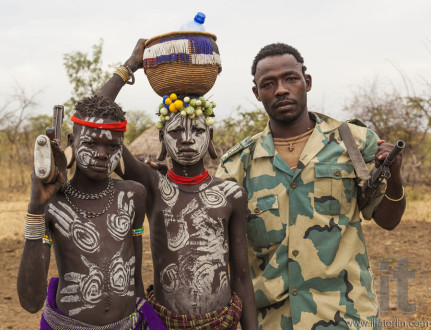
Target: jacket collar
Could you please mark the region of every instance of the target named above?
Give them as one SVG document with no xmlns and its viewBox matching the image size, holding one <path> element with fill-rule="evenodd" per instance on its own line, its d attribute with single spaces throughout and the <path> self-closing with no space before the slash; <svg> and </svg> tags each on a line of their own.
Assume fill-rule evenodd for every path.
<svg viewBox="0 0 431 330">
<path fill-rule="evenodd" d="M 300 161 L 299 168 L 305 166 L 329 141 L 329 133 L 338 128 L 341 124 L 341 122 L 319 113 L 313 112 L 309 112 L 310 118 L 316 121 L 316 126 L 305 146 L 300 157 Z M 257 135 L 256 146 L 253 155 L 253 159 L 268 157 L 273 157 L 277 154 L 274 145 L 273 138 L 270 127 L 269 120 L 265 128 L 261 133 Z"/>
</svg>

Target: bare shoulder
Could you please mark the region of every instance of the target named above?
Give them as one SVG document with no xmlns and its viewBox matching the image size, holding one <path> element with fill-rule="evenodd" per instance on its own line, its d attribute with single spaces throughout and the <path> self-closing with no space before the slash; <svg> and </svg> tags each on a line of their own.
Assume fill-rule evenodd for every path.
<svg viewBox="0 0 431 330">
<path fill-rule="evenodd" d="M 134 193 L 135 195 L 142 196 L 146 196 L 146 189 L 143 184 L 140 183 L 135 181 L 129 180 L 114 180 L 115 186 L 116 189 Z"/>
<path fill-rule="evenodd" d="M 218 190 L 222 192 L 226 198 L 226 199 L 231 200 L 243 199 L 246 198 L 246 190 L 241 186 L 235 182 L 230 180 L 225 180 L 215 177 L 214 176 L 213 183 L 213 187 Z"/>
</svg>

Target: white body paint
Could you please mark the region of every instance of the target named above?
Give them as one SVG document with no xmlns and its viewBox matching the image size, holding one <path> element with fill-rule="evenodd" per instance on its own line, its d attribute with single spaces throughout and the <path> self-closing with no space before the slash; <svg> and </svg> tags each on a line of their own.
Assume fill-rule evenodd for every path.
<svg viewBox="0 0 431 330">
<path fill-rule="evenodd" d="M 107 219 L 107 226 L 108 230 L 111 235 L 115 240 L 119 241 L 123 240 L 128 233 L 132 225 L 133 220 L 135 215 L 135 211 L 133 199 L 131 199 L 134 193 L 130 192 L 126 193 L 121 190 L 118 195 L 117 202 L 117 213 L 113 214 L 108 214 Z M 125 198 L 124 203 L 122 202 Z"/>
<path fill-rule="evenodd" d="M 231 195 L 235 199 L 242 195 L 242 189 L 235 183 L 227 181 L 202 191 L 180 211 L 178 211 L 177 194 L 174 201 L 165 197 L 162 192 L 162 198 L 169 207 L 163 210 L 164 220 L 167 236 L 168 249 L 177 253 L 178 261 L 167 265 L 160 273 L 160 282 L 163 288 L 166 300 L 171 301 L 179 291 L 184 290 L 191 294 L 190 306 L 186 309 L 198 312 L 201 305 L 205 304 L 204 297 L 211 297 L 215 300 L 223 296 L 226 290 L 230 290 L 229 277 L 225 270 L 227 265 L 226 257 L 229 250 L 227 240 L 225 240 L 223 219 L 210 217 L 209 210 L 225 206 L 227 202 L 226 197 Z M 159 190 L 171 191 L 171 189 L 178 191 L 177 185 L 166 179 L 163 185 L 159 185 Z M 219 284 L 217 288 L 212 288 L 215 281 Z M 171 211 L 175 205 L 176 212 Z M 171 188 L 165 187 L 167 183 Z"/>
<path fill-rule="evenodd" d="M 48 211 L 57 221 L 55 224 L 55 228 L 65 237 L 71 239 L 78 248 L 88 253 L 94 253 L 100 250 L 100 242 L 99 233 L 97 232 L 95 224 L 91 221 L 81 222 L 78 216 L 69 205 L 60 201 L 58 203 L 61 209 L 51 203 L 49 205 Z"/>
<path fill-rule="evenodd" d="M 85 256 L 81 255 L 81 259 L 89 270 L 87 274 L 81 274 L 74 272 L 69 272 L 64 275 L 64 281 L 73 283 L 66 286 L 60 291 L 61 297 L 60 301 L 64 303 L 70 303 L 83 302 L 83 305 L 69 310 L 69 316 L 73 316 L 78 314 L 84 310 L 94 308 L 102 299 L 104 294 L 103 287 L 106 276 L 109 281 L 110 286 L 113 293 L 122 296 L 133 296 L 135 283 L 134 279 L 135 267 L 135 256 L 132 256 L 128 261 L 124 261 L 121 255 L 122 247 L 112 258 L 109 265 L 108 273 L 104 274 L 100 268 L 95 264 L 90 262 Z"/>
</svg>

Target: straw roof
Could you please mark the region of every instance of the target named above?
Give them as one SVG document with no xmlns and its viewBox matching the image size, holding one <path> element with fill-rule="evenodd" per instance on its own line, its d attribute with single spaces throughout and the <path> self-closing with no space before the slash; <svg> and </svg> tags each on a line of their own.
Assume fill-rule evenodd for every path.
<svg viewBox="0 0 431 330">
<path fill-rule="evenodd" d="M 155 159 L 159 153 L 161 149 L 161 143 L 159 140 L 159 130 L 155 127 L 157 126 L 153 126 L 145 131 L 127 147 L 134 156 L 138 156 L 142 155 L 151 160 Z"/>
</svg>

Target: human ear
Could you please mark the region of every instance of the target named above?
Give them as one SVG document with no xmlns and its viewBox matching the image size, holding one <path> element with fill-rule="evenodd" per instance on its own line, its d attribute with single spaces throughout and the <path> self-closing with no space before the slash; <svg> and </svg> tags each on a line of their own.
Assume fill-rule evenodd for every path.
<svg viewBox="0 0 431 330">
<path fill-rule="evenodd" d="M 67 146 L 64 151 L 64 154 L 66 158 L 66 168 L 69 169 L 73 166 L 75 159 L 74 151 L 73 146 L 74 138 L 73 134 L 69 133 L 67 137 Z"/>
<path fill-rule="evenodd" d="M 215 147 L 213 143 L 213 128 L 210 128 L 209 131 L 210 135 L 210 139 L 208 147 L 208 152 L 212 160 L 213 159 L 217 159 L 218 157 Z"/>
<path fill-rule="evenodd" d="M 166 144 L 162 141 L 161 149 L 159 154 L 157 158 L 157 160 L 162 161 L 164 161 L 165 160 L 167 155 L 167 151 L 165 145 Z"/>
<path fill-rule="evenodd" d="M 305 76 L 306 86 L 306 90 L 307 92 L 311 90 L 312 84 L 312 79 L 311 75 L 307 74 Z"/>
<path fill-rule="evenodd" d="M 166 147 L 164 141 L 164 133 L 163 129 L 160 129 L 159 132 L 159 139 L 162 144 L 161 147 L 161 149 L 157 158 L 157 160 L 162 161 L 163 161 L 166 159 L 167 153 Z"/>
<path fill-rule="evenodd" d="M 259 95 L 258 90 L 256 86 L 254 86 L 253 85 L 252 90 L 255 96 L 258 101 L 261 101 L 261 99 Z"/>
</svg>

